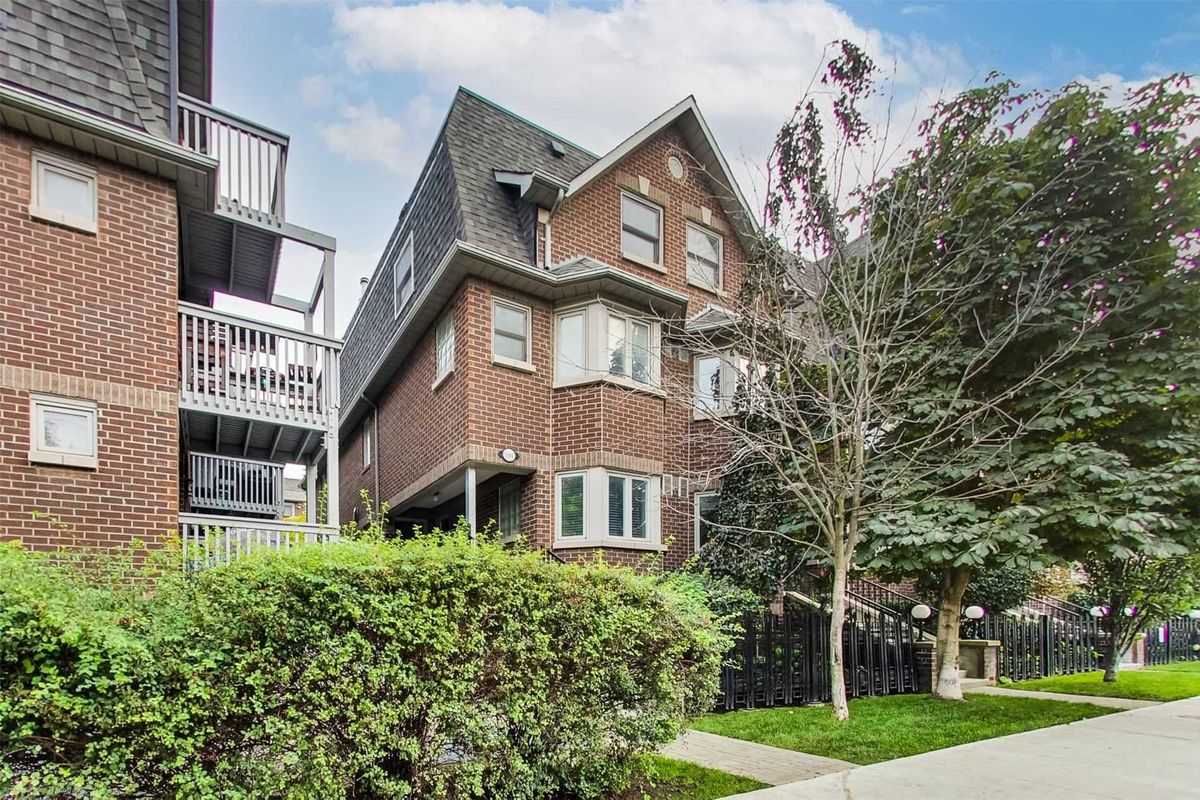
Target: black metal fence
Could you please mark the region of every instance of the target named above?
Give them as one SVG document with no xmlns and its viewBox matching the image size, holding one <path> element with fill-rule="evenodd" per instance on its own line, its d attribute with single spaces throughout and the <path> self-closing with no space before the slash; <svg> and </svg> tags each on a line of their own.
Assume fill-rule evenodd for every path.
<svg viewBox="0 0 1200 800">
<path fill-rule="evenodd" d="M 1177 616 L 1168 619 L 1160 625 L 1150 627 L 1145 630 L 1145 652 L 1147 665 L 1161 665 L 1182 661 L 1200 660 L 1200 652 L 1193 648 L 1200 643 L 1200 620 L 1193 620 L 1186 616 Z"/>
<path fill-rule="evenodd" d="M 831 692 L 828 646 L 830 619 L 826 611 L 789 602 L 782 615 L 749 613 L 742 619 L 743 634 L 723 669 L 717 708 L 723 710 L 800 705 L 830 701 Z M 898 615 L 857 602 L 849 607 L 843 632 L 844 672 L 849 697 L 916 692 L 917 685 L 912 627 Z"/>
<path fill-rule="evenodd" d="M 1000 642 L 997 669 L 999 675 L 1016 681 L 1099 669 L 1103 634 L 1096 619 L 1089 617 L 1056 618 L 1052 616 L 993 614 L 978 620 L 965 620 L 960 627 L 960 634 L 963 638 L 996 640 Z"/>
</svg>

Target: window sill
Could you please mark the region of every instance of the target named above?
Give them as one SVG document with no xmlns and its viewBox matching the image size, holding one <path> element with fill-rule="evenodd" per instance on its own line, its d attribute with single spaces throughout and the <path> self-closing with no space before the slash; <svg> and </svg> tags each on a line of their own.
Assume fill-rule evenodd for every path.
<svg viewBox="0 0 1200 800">
<path fill-rule="evenodd" d="M 533 363 L 517 361 L 499 356 L 493 355 L 492 360 L 493 365 L 528 373 L 536 373 L 536 369 Z"/>
<path fill-rule="evenodd" d="M 30 463 L 50 466 L 69 467 L 87 469 L 98 469 L 98 457 L 61 453 L 52 453 L 34 450 L 30 450 L 28 456 Z"/>
<path fill-rule="evenodd" d="M 689 277 L 687 281 L 688 286 L 690 286 L 723 299 L 727 298 L 726 292 L 720 287 L 715 287 L 706 282 L 693 279 Z"/>
<path fill-rule="evenodd" d="M 582 386 L 605 383 L 663 399 L 668 395 L 661 387 L 607 374 L 584 376 L 580 378 L 554 382 L 552 388 L 556 389 Z"/>
<path fill-rule="evenodd" d="M 716 409 L 709 409 L 693 408 L 693 421 L 714 421 L 719 419 L 723 419 L 735 416 L 736 412 L 732 407 L 723 407 Z"/>
<path fill-rule="evenodd" d="M 659 543 L 648 541 L 642 542 L 625 539 L 619 539 L 607 537 L 602 539 L 574 538 L 564 539 L 556 537 L 552 549 L 598 549 L 621 550 L 632 550 L 652 552 L 661 552 L 666 550 L 665 546 Z"/>
<path fill-rule="evenodd" d="M 632 254 L 622 252 L 622 259 L 630 262 L 656 271 L 665 274 L 667 273 L 667 269 L 661 264 L 644 259 Z"/>
<path fill-rule="evenodd" d="M 28 212 L 32 218 L 93 235 L 98 234 L 98 224 L 96 220 L 89 220 L 66 215 L 56 211 L 31 204 L 28 208 Z"/>
<path fill-rule="evenodd" d="M 451 377 L 454 373 L 454 369 L 453 367 L 435 380 L 431 386 L 431 391 L 435 391 Z"/>
</svg>

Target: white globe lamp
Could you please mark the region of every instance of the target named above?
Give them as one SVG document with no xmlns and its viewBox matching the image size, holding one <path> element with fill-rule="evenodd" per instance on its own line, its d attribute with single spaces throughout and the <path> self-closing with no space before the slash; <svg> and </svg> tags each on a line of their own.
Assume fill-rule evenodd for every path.
<svg viewBox="0 0 1200 800">
<path fill-rule="evenodd" d="M 972 605 L 964 609 L 963 613 L 966 618 L 973 620 L 977 620 L 983 618 L 985 614 L 985 610 L 982 606 L 976 605 Z"/>
<path fill-rule="evenodd" d="M 914 605 L 910 612 L 911 616 L 916 620 L 924 620 L 929 618 L 932 613 L 932 608 L 924 603 Z"/>
</svg>

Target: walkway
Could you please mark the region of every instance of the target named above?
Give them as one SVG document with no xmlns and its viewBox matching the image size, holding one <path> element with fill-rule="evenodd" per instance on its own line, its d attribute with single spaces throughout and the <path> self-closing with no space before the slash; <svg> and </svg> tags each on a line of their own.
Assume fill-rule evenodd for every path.
<svg viewBox="0 0 1200 800">
<path fill-rule="evenodd" d="M 1159 705 L 1158 701 L 1153 701 L 1052 692 L 1018 690 L 994 686 L 983 685 L 964 687 L 964 692 L 968 693 L 1037 699 L 1052 700 L 1073 703 L 1082 703 L 1127 710 L 1143 708 Z"/>
<path fill-rule="evenodd" d="M 743 800 L 958 800 L 964 798 L 1018 800 L 1025 798 L 1099 798 L 1103 800 L 1127 800 L 1131 797 L 1159 797 L 1186 800 L 1200 799 L 1200 698 L 1193 698 L 973 743 L 735 796 Z"/>
<path fill-rule="evenodd" d="M 851 763 L 694 730 L 687 730 L 673 743 L 665 747 L 660 753 L 666 756 L 754 779 L 772 786 L 800 781 L 848 769 L 856 765 Z"/>
</svg>

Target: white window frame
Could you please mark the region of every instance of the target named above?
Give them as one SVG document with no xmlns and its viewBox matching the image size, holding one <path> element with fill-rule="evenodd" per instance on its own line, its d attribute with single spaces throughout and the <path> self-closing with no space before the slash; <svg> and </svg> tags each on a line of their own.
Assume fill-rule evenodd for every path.
<svg viewBox="0 0 1200 800">
<path fill-rule="evenodd" d="M 435 379 L 431 388 L 435 389 L 453 373 L 455 366 L 456 333 L 455 328 L 454 310 L 450 309 L 438 322 L 435 328 L 434 354 L 435 364 Z M 448 352 L 448 358 L 443 362 L 443 353 Z M 444 352 L 444 347 L 448 347 L 448 351 Z"/>
<path fill-rule="evenodd" d="M 664 259 L 664 227 L 665 209 L 660 205 L 646 198 L 623 190 L 621 194 L 620 217 L 620 231 L 622 242 L 622 258 L 647 267 L 662 271 Z M 624 209 L 626 199 L 646 207 L 656 212 L 658 218 L 657 245 L 657 260 L 649 260 L 635 254 L 626 252 L 623 246 L 623 240 L 625 229 Z"/>
<path fill-rule="evenodd" d="M 729 416 L 734 413 L 733 399 L 741 379 L 750 375 L 750 359 L 730 351 L 694 353 L 692 359 L 693 387 L 693 411 L 695 419 L 700 419 Z M 720 378 L 721 398 L 715 409 L 700 405 L 701 392 L 699 366 L 702 360 L 711 358 L 720 359 Z"/>
<path fill-rule="evenodd" d="M 560 472 L 555 475 L 555 548 L 588 547 L 604 547 L 639 550 L 661 551 L 661 501 L 662 476 L 607 469 L 603 467 L 592 467 L 585 469 Z M 567 477 L 583 476 L 583 536 L 562 536 L 562 480 Z M 626 507 L 623 511 L 625 529 L 628 535 L 610 537 L 608 525 L 608 482 L 610 477 L 625 478 Z M 643 480 L 647 481 L 646 538 L 632 537 L 632 480 Z"/>
<path fill-rule="evenodd" d="M 719 497 L 719 492 L 715 491 L 703 491 L 701 492 L 696 492 L 693 497 L 693 552 L 697 551 L 701 548 L 700 537 L 700 528 L 701 520 L 700 503 L 702 498 L 713 497 Z M 708 524 L 712 525 L 711 520 Z"/>
<path fill-rule="evenodd" d="M 100 419 L 99 411 L 95 401 L 38 394 L 31 394 L 29 408 L 29 461 L 36 463 L 94 469 L 98 468 L 98 431 Z M 42 435 L 44 429 L 42 423 L 43 412 L 47 409 L 82 415 L 90 418 L 91 435 L 91 453 L 81 453 L 50 448 L 44 443 Z"/>
<path fill-rule="evenodd" d="M 364 417 L 361 433 L 362 444 L 360 449 L 362 453 L 362 470 L 365 471 L 369 469 L 373 462 L 373 453 L 374 445 L 373 441 L 374 431 L 374 425 L 371 416 Z"/>
<path fill-rule="evenodd" d="M 614 479 L 622 480 L 624 484 L 622 496 L 622 526 L 624 533 L 617 535 L 612 534 L 610 524 L 611 516 L 610 502 L 605 503 L 606 511 L 604 531 L 605 538 L 611 541 L 642 543 L 651 542 L 651 533 L 654 527 L 652 522 L 654 501 L 653 497 L 652 478 L 648 476 L 606 470 L 604 481 L 605 501 L 610 501 L 610 483 Z M 633 515 L 633 481 L 643 481 L 646 485 L 646 504 L 645 535 L 641 537 L 634 536 Z"/>
<path fill-rule="evenodd" d="M 32 154 L 31 167 L 31 191 L 28 211 L 31 217 L 92 234 L 98 233 L 98 174 L 96 169 L 90 166 L 41 151 L 34 150 Z M 76 180 L 82 180 L 89 184 L 91 190 L 92 212 L 90 219 L 66 214 L 42 203 L 43 184 L 43 174 L 47 171 L 52 171 Z"/>
<path fill-rule="evenodd" d="M 555 539 L 561 542 L 572 543 L 584 542 L 588 541 L 589 515 L 589 483 L 587 471 L 570 471 L 556 473 L 555 478 Z M 562 486 L 564 479 L 579 476 L 582 480 L 581 535 L 565 536 L 562 531 L 562 513 L 563 509 L 562 494 Z"/>
<path fill-rule="evenodd" d="M 658 396 L 664 395 L 661 385 L 661 325 L 659 321 L 645 318 L 634 311 L 614 306 L 608 303 L 592 301 L 588 304 L 568 306 L 556 310 L 554 325 L 554 388 L 604 381 Z M 624 320 L 626 326 L 627 362 L 631 365 L 632 348 L 631 321 L 647 325 L 649 329 L 649 382 L 635 381 L 631 376 L 612 374 L 610 370 L 610 354 L 608 348 L 609 319 L 614 316 Z M 584 314 L 584 362 L 582 372 L 573 376 L 563 376 L 559 368 L 560 339 L 559 334 L 561 318 Z"/>
<path fill-rule="evenodd" d="M 689 284 L 718 295 L 723 295 L 724 263 L 724 237 L 717 232 L 688 221 L 685 232 L 685 253 L 687 280 Z M 688 240 L 693 231 L 703 236 L 716 238 L 717 242 L 717 280 L 715 285 L 710 285 L 708 281 L 692 276 L 692 252 Z"/>
<path fill-rule="evenodd" d="M 533 312 L 530 306 L 503 298 L 492 297 L 491 340 L 492 363 L 528 372 L 534 372 L 532 330 Z M 500 355 L 496 352 L 496 309 L 498 305 L 523 313 L 525 317 L 525 335 L 527 360 L 523 361 Z"/>
<path fill-rule="evenodd" d="M 394 315 L 398 317 L 411 299 L 414 293 L 415 267 L 414 236 L 410 233 L 393 266 L 393 283 Z M 408 264 L 407 277 L 403 277 L 401 265 L 407 259 Z"/>
</svg>

